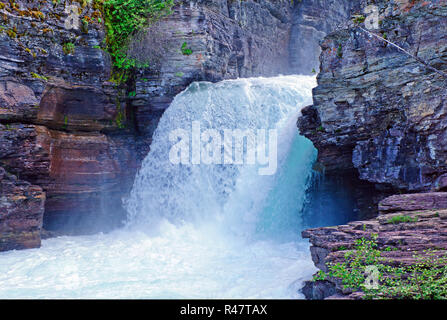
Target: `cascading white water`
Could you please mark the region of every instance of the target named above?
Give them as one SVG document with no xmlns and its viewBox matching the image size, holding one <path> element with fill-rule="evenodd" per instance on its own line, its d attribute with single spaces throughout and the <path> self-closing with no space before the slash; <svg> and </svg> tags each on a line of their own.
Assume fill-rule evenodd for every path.
<svg viewBox="0 0 447 320">
<path fill-rule="evenodd" d="M 193 122 L 199 123 L 201 131 L 208 129 L 217 129 L 223 134 L 224 129 L 234 130 L 277 129 L 279 137 L 277 145 L 279 166 L 287 158 L 293 139 L 297 136 L 296 119 L 301 108 L 311 103 L 311 90 L 315 82 L 313 77 L 297 76 L 228 80 L 216 84 L 204 82 L 195 82 L 176 97 L 161 119 L 155 132 L 150 152 L 143 162 L 142 167 L 136 178 L 127 207 L 129 214 L 129 224 L 142 226 L 146 229 L 161 219 L 167 219 L 171 222 L 190 220 L 201 221 L 216 217 L 227 219 L 235 215 L 239 223 L 245 219 L 256 218 L 263 206 L 269 191 L 275 182 L 276 176 L 259 176 L 259 165 L 241 164 L 237 165 L 219 164 L 192 164 L 192 154 L 188 156 L 189 164 L 184 165 L 171 163 L 169 155 L 173 143 L 170 139 L 170 132 L 184 128 L 189 135 L 189 147 L 193 144 Z M 297 148 L 308 157 L 302 158 L 298 167 L 308 169 L 308 164 L 315 160 L 306 153 L 313 148 L 302 138 Z M 306 188 L 305 180 L 310 171 L 301 172 L 301 191 L 294 195 L 299 198 Z"/>
<path fill-rule="evenodd" d="M 0 253 L 0 298 L 254 298 L 287 298 L 300 297 L 297 290 L 304 279 L 309 279 L 315 270 L 306 243 L 299 240 L 300 216 L 311 168 L 316 156 L 316 151 L 310 142 L 297 134 L 296 119 L 301 108 L 311 103 L 311 90 L 315 84 L 314 77 L 289 76 L 285 77 L 229 80 L 215 84 L 202 82 L 192 84 L 174 100 L 159 122 L 150 151 L 137 175 L 130 198 L 126 201 L 129 217 L 126 228 L 107 234 L 78 237 L 61 237 L 44 241 L 41 249 Z M 193 121 L 199 121 L 201 129 L 278 129 L 278 169 L 275 175 L 259 175 L 260 165 L 243 164 L 239 165 L 173 164 L 169 161 L 169 153 L 173 144 L 169 139 L 170 133 L 177 129 L 191 130 Z"/>
</svg>

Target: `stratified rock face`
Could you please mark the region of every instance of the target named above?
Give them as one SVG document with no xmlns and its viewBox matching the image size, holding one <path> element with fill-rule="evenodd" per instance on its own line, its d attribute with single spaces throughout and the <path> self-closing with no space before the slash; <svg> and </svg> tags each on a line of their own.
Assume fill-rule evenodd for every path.
<svg viewBox="0 0 447 320">
<path fill-rule="evenodd" d="M 325 165 L 327 172 L 341 170 L 357 169 L 361 179 L 395 188 L 418 191 L 425 190 L 444 190 L 447 185 L 446 127 L 447 123 L 447 92 L 444 78 L 395 48 L 359 29 L 352 23 L 350 27 L 331 33 L 322 42 L 321 69 L 318 79 L 318 87 L 314 89 L 314 105 L 303 111 L 299 124 L 301 132 L 314 142 L 319 151 L 319 161 Z M 433 68 L 447 72 L 447 4 L 446 0 L 434 1 L 401 1 L 376 1 L 361 12 L 367 19 L 362 27 L 382 36 L 429 63 Z M 378 12 L 377 27 L 370 23 L 374 20 L 374 12 Z"/>
<path fill-rule="evenodd" d="M 41 188 L 21 180 L 5 171 L 6 170 L 0 166 L 0 251 L 16 249 L 20 249 L 31 248 L 40 246 L 40 236 L 43 218 L 44 209 L 45 195 Z"/>
<path fill-rule="evenodd" d="M 413 265 L 418 262 L 417 257 L 428 255 L 430 250 L 436 250 L 440 256 L 447 253 L 447 193 L 440 192 L 436 193 L 406 194 L 390 196 L 379 203 L 379 217 L 370 220 L 351 222 L 345 225 L 304 230 L 302 234 L 304 238 L 309 238 L 311 245 L 311 254 L 316 267 L 327 272 L 327 263 L 334 263 L 343 262 L 345 253 L 349 250 L 354 248 L 355 240 L 362 238 L 370 239 L 373 232 L 378 235 L 377 241 L 378 249 L 382 251 L 382 256 L 386 259 L 384 263 L 395 266 L 402 265 Z M 307 282 L 303 291 L 308 299 L 336 298 L 332 295 L 345 295 L 349 298 L 357 298 L 362 297 L 344 289 L 340 281 L 325 281 Z M 395 217 L 408 217 L 407 223 Z"/>
<path fill-rule="evenodd" d="M 432 193 L 425 193 L 405 195 L 396 195 L 389 197 L 385 199 L 379 203 L 379 211 L 382 213 L 390 213 L 406 211 L 427 210 L 427 208 L 432 210 L 443 209 L 447 208 L 447 194 L 443 192 L 436 192 Z"/>
</svg>

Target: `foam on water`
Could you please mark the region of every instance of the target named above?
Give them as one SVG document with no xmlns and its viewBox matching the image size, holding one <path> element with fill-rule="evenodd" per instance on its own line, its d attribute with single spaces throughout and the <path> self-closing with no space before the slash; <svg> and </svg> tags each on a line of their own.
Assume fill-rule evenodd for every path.
<svg viewBox="0 0 447 320">
<path fill-rule="evenodd" d="M 316 270 L 311 261 L 307 243 L 299 240 L 300 215 L 311 168 L 317 154 L 311 143 L 297 134 L 296 119 L 302 107 L 311 103 L 311 90 L 315 83 L 314 77 L 288 76 L 286 77 L 229 80 L 216 84 L 202 82 L 193 84 L 176 98 L 160 120 L 150 151 L 137 175 L 131 195 L 126 204 L 129 214 L 127 227 L 111 233 L 77 237 L 62 237 L 44 240 L 40 249 L 0 253 L 0 298 L 301 298 L 297 290 Z M 192 121 L 200 121 L 202 128 L 231 129 L 278 129 L 278 172 L 271 176 L 259 176 L 258 166 L 246 165 L 174 165 L 169 162 L 169 132 L 179 128 L 190 129 Z"/>
</svg>

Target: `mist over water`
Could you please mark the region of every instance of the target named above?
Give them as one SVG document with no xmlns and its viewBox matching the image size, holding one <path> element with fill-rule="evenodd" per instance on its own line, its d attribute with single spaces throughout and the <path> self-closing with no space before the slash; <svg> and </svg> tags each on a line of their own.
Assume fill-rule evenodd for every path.
<svg viewBox="0 0 447 320">
<path fill-rule="evenodd" d="M 160 120 L 150 151 L 137 175 L 131 195 L 124 203 L 130 215 L 125 228 L 107 234 L 73 237 L 61 237 L 44 240 L 40 249 L 0 253 L 0 298 L 302 298 L 298 291 L 303 281 L 309 279 L 316 270 L 311 260 L 307 242 L 300 239 L 299 233 L 303 227 L 301 213 L 317 151 L 309 141 L 298 135 L 296 120 L 302 107 L 311 104 L 311 90 L 315 85 L 314 77 L 289 76 L 285 77 L 229 80 L 215 84 L 204 82 L 194 83 L 176 98 Z M 190 129 L 192 121 L 199 121 L 202 128 L 229 129 L 278 129 L 278 169 L 275 175 L 263 176 L 258 174 L 259 165 L 174 165 L 169 160 L 170 141 L 169 133 L 178 128 Z"/>
</svg>

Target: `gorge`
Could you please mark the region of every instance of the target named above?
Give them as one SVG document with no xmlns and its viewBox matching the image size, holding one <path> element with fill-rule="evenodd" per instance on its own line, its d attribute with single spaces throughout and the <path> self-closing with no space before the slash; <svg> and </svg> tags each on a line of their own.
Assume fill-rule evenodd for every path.
<svg viewBox="0 0 447 320">
<path fill-rule="evenodd" d="M 400 261 L 406 251 L 419 252 L 431 248 L 447 250 L 447 237 L 443 214 L 446 183 L 445 134 L 445 79 L 409 56 L 362 30 L 359 25 L 412 52 L 436 69 L 445 72 L 447 55 L 447 3 L 443 0 L 426 1 L 264 0 L 203 0 L 175 1 L 172 13 L 136 34 L 129 44 L 129 54 L 152 58 L 150 65 L 135 66 L 124 73 L 117 71 L 115 57 L 109 52 L 110 32 L 102 1 L 0 1 L 0 252 L 2 264 L 0 298 L 24 297 L 215 298 L 302 298 L 301 289 L 317 268 L 325 270 L 325 262 L 341 261 L 342 249 L 351 248 L 355 240 L 378 232 L 379 247 L 395 246 L 395 261 Z M 260 177 L 247 166 L 173 166 L 167 163 L 167 137 L 171 130 L 190 127 L 192 121 L 201 121 L 204 128 L 278 128 L 278 170 L 274 176 Z M 360 297 L 331 278 L 323 281 L 307 282 L 303 292 L 307 298 Z M 417 223 L 388 224 L 385 215 L 414 215 L 424 213 Z M 376 18 L 379 26 L 371 29 L 365 23 Z M 307 243 L 299 237 L 301 232 L 312 244 L 310 255 Z M 392 201 L 394 210 L 383 209 Z"/>
</svg>

